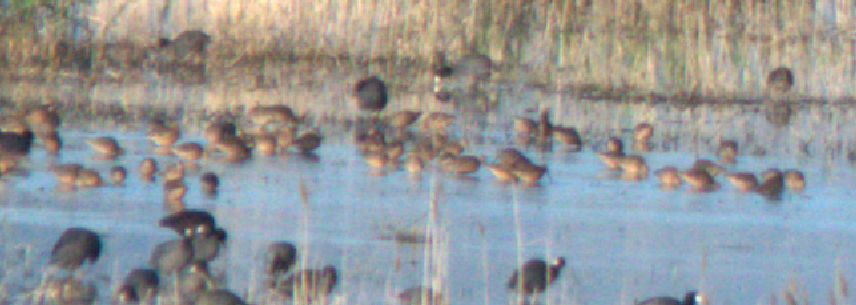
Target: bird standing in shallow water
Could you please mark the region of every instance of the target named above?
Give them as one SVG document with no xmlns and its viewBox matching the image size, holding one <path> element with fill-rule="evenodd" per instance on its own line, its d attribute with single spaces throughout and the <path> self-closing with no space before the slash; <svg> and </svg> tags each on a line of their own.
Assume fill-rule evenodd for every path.
<svg viewBox="0 0 856 305">
<path fill-rule="evenodd" d="M 666 189 L 670 189 L 679 186 L 682 182 L 678 172 L 677 168 L 671 166 L 667 166 L 658 170 L 654 173 L 660 183 L 660 186 Z"/>
<path fill-rule="evenodd" d="M 376 112 L 382 111 L 387 106 L 388 100 L 387 88 L 384 82 L 376 76 L 372 76 L 358 81 L 354 88 L 354 94 L 357 98 L 358 106 L 360 110 Z"/>
<path fill-rule="evenodd" d="M 98 153 L 97 157 L 107 159 L 114 159 L 124 153 L 124 150 L 120 147 L 118 143 L 114 138 L 110 137 L 96 137 L 94 138 L 86 139 L 86 143 L 90 145 L 90 147 Z"/>
<path fill-rule="evenodd" d="M 532 259 L 523 264 L 519 269 L 515 270 L 507 283 L 507 287 L 512 290 L 516 291 L 521 298 L 531 295 L 536 299 L 538 294 L 543 293 L 558 277 L 565 264 L 565 259 L 562 257 L 557 257 L 553 263 L 549 264 L 543 260 L 539 259 Z"/>
<path fill-rule="evenodd" d="M 376 76 L 373 76 L 359 80 L 355 85 L 353 93 L 357 100 L 357 105 L 360 110 L 372 112 L 372 125 L 378 125 L 378 114 L 387 106 L 388 98 L 387 88 L 383 80 L 382 80 Z"/>
<path fill-rule="evenodd" d="M 275 280 L 288 273 L 295 263 L 297 259 L 297 249 L 293 244 L 286 242 L 273 242 L 268 248 L 265 254 L 265 272 Z"/>
<path fill-rule="evenodd" d="M 20 132 L 0 132 L 0 155 L 8 154 L 19 155 L 27 155 L 31 148 L 35 136 L 33 132 L 27 129 Z"/>
<path fill-rule="evenodd" d="M 156 270 L 150 269 L 134 269 L 126 276 L 122 284 L 116 293 L 116 298 L 119 302 L 126 303 L 132 303 L 145 302 L 149 300 L 153 300 L 157 295 L 160 281 Z"/>
<path fill-rule="evenodd" d="M 767 83 L 768 87 L 776 93 L 783 94 L 791 89 L 794 83 L 794 77 L 792 72 L 789 68 L 785 67 L 780 67 L 775 69 L 768 74 Z"/>
<path fill-rule="evenodd" d="M 99 258 L 101 253 L 102 245 L 100 238 L 95 232 L 84 228 L 69 228 L 64 231 L 56 242 L 51 252 L 50 264 L 65 269 L 73 271 L 78 269 L 81 265 L 87 261 L 94 264 Z"/>
<path fill-rule="evenodd" d="M 179 235 L 189 237 L 198 234 L 204 234 L 213 231 L 216 227 L 216 223 L 214 218 L 209 212 L 201 210 L 182 210 L 184 211 L 177 212 L 163 218 L 159 222 L 159 226 L 162 227 L 172 229 Z"/>
</svg>

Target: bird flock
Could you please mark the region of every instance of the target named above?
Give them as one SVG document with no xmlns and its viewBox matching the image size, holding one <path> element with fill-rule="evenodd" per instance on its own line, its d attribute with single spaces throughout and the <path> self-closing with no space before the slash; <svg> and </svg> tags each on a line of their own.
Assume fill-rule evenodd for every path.
<svg viewBox="0 0 856 305">
<path fill-rule="evenodd" d="M 228 235 L 208 211 L 185 209 L 182 199 L 189 189 L 184 182 L 186 167 L 198 167 L 200 160 L 208 158 L 225 162 L 245 162 L 255 155 L 268 156 L 291 153 L 314 157 L 324 138 L 317 127 L 298 133 L 307 123 L 306 113 L 297 115 L 286 105 L 261 105 L 248 110 L 245 117 L 254 127 L 240 130 L 235 121 L 217 120 L 210 122 L 203 132 L 207 144 L 180 141 L 182 135 L 178 123 L 155 118 L 148 122 L 147 136 L 160 154 L 175 156 L 177 160 L 162 169 L 154 158 L 146 158 L 139 163 L 138 174 L 143 181 L 162 181 L 164 202 L 172 213 L 159 220 L 159 226 L 173 230 L 177 237 L 154 246 L 146 267 L 131 270 L 113 296 L 115 301 L 126 303 L 148 302 L 165 295 L 203 305 L 236 305 L 245 303 L 240 297 L 222 287 L 209 271 L 209 263 L 217 258 L 220 249 L 228 240 Z M 354 141 L 367 165 L 378 172 L 401 169 L 417 174 L 432 164 L 451 175 L 467 175 L 477 172 L 483 164 L 499 181 L 534 186 L 548 173 L 546 164 L 536 164 L 514 147 L 498 150 L 494 163 L 487 163 L 486 156 L 465 155 L 468 142 L 451 138 L 448 129 L 457 119 L 450 113 L 427 113 L 405 110 L 378 117 L 390 101 L 386 84 L 376 75 L 359 80 L 353 87 L 353 95 L 360 110 L 371 113 L 371 122 L 357 125 Z M 95 264 L 102 253 L 102 242 L 98 233 L 85 228 L 76 227 L 65 230 L 58 238 L 50 254 L 50 266 L 69 272 L 66 276 L 51 276 L 42 286 L 45 297 L 60 304 L 93 304 L 97 295 L 93 283 L 84 281 L 78 270 L 86 263 Z M 291 270 L 298 260 L 297 248 L 291 243 L 279 241 L 271 244 L 265 253 L 265 271 L 272 294 L 300 304 L 323 302 L 334 290 L 339 280 L 337 268 L 329 264 L 316 269 Z M 62 120 L 50 106 L 39 106 L 9 116 L 0 137 L 0 174 L 5 175 L 19 169 L 37 139 L 49 154 L 60 154 L 62 143 L 58 130 Z M 584 144 L 575 127 L 555 125 L 550 121 L 549 109 L 544 108 L 537 119 L 517 117 L 513 127 L 519 143 L 549 149 L 555 140 L 573 151 L 580 151 Z M 750 172 L 728 172 L 723 175 L 738 189 L 756 192 L 768 198 L 778 198 L 785 188 L 798 191 L 806 187 L 804 175 L 796 170 L 771 169 L 762 172 L 760 181 Z M 552 262 L 536 259 L 529 260 L 511 274 L 506 286 L 522 298 L 532 296 L 532 302 L 556 280 L 565 264 L 564 258 L 558 257 Z M 653 172 L 663 188 L 674 189 L 685 183 L 694 191 L 713 191 L 720 188 L 715 177 L 726 168 L 703 158 L 682 171 L 670 165 Z M 621 173 L 622 179 L 645 180 L 649 171 L 643 155 L 626 153 L 621 138 L 613 137 L 607 140 L 606 150 L 598 153 L 605 167 Z M 72 190 L 106 185 L 98 171 L 76 163 L 56 164 L 51 169 L 60 185 Z M 115 138 L 103 136 L 85 139 L 96 159 L 115 160 L 126 152 Z M 397 294 L 403 304 L 445 304 L 442 294 L 427 287 L 417 286 Z M 438 68 L 438 79 L 447 78 L 456 71 L 489 71 L 493 65 L 481 55 L 473 60 Z M 633 130 L 633 149 L 638 152 L 650 152 L 654 126 L 649 123 L 640 123 Z M 700 301 L 701 295 L 690 291 L 682 300 L 666 297 L 657 297 L 637 303 L 642 305 L 675 304 L 691 305 Z M 768 79 L 774 90 L 787 91 L 794 82 L 790 70 L 777 70 Z M 730 164 L 736 162 L 738 143 L 725 139 L 717 152 L 721 163 Z M 216 194 L 220 179 L 212 171 L 200 175 L 201 190 L 207 194 Z M 122 184 L 129 172 L 121 166 L 115 166 L 107 172 L 111 184 Z M 489 72 L 468 72 L 467 81 L 474 83 L 490 76 Z M 406 130 L 417 121 L 421 122 L 418 136 Z"/>
</svg>

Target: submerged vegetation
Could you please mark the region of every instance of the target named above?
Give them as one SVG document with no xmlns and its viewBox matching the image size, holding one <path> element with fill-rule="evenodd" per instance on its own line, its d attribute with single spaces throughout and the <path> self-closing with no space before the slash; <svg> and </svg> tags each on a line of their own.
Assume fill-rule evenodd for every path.
<svg viewBox="0 0 856 305">
<path fill-rule="evenodd" d="M 427 68 L 436 50 L 456 58 L 474 52 L 486 54 L 502 64 L 502 78 L 559 91 L 609 91 L 608 97 L 656 95 L 675 98 L 758 99 L 766 96 L 762 89 L 767 73 L 779 66 L 789 66 L 796 72 L 795 99 L 852 99 L 854 74 L 853 38 L 848 34 L 856 7 L 793 0 L 771 1 L 750 0 L 668 1 L 615 0 L 611 1 L 571 0 L 541 1 L 417 1 L 407 0 L 379 2 L 358 0 L 322 1 L 289 0 L 279 1 L 170 1 L 12 0 L 0 18 L 0 68 L 42 67 L 56 65 L 52 60 L 58 41 L 72 41 L 99 46 L 130 43 L 139 51 L 156 45 L 158 38 L 171 38 L 185 30 L 203 30 L 213 37 L 208 58 L 208 68 L 221 69 L 256 61 L 328 59 L 337 64 L 376 63 L 381 69 L 404 68 Z M 81 53 L 99 62 L 109 48 L 91 47 L 91 51 Z"/>
</svg>

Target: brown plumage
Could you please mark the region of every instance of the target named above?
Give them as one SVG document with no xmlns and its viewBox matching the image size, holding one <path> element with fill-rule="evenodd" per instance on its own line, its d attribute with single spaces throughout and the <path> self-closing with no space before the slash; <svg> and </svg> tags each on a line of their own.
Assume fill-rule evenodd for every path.
<svg viewBox="0 0 856 305">
<path fill-rule="evenodd" d="M 738 172 L 734 173 L 726 173 L 725 176 L 735 187 L 742 191 L 750 191 L 755 189 L 758 185 L 758 181 L 755 175 L 751 173 L 747 172 Z"/>
<path fill-rule="evenodd" d="M 659 181 L 661 186 L 665 188 L 672 188 L 677 186 L 681 184 L 681 179 L 678 172 L 677 168 L 670 166 L 662 168 L 654 173 Z"/>
<path fill-rule="evenodd" d="M 484 157 L 468 156 L 457 156 L 447 153 L 440 156 L 439 164 L 445 172 L 457 174 L 467 174 L 476 172 L 480 167 Z"/>
</svg>

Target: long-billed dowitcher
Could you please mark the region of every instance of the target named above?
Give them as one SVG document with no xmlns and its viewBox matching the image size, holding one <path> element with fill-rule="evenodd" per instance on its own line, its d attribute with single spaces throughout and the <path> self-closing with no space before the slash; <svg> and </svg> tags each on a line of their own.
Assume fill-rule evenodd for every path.
<svg viewBox="0 0 856 305">
<path fill-rule="evenodd" d="M 457 174 L 467 174 L 476 172 L 480 167 L 484 157 L 468 156 L 456 156 L 449 153 L 440 156 L 439 164 L 445 172 Z"/>
<path fill-rule="evenodd" d="M 548 171 L 546 166 L 542 165 L 538 165 L 530 163 L 522 163 L 522 162 L 512 166 L 511 171 L 512 173 L 518 181 L 521 181 L 526 184 L 533 185 L 537 183 Z"/>
<path fill-rule="evenodd" d="M 87 168 L 82 168 L 78 173 L 77 178 L 75 184 L 79 187 L 96 187 L 104 185 L 104 181 L 100 175 L 96 170 Z"/>
<path fill-rule="evenodd" d="M 384 119 L 385 123 L 391 128 L 396 129 L 401 129 L 406 128 L 418 120 L 422 113 L 421 111 L 406 111 L 400 111 L 387 115 Z"/>
<path fill-rule="evenodd" d="M 553 136 L 560 142 L 573 148 L 579 149 L 582 145 L 581 137 L 576 128 L 572 127 L 567 127 L 556 125 L 552 127 Z"/>
<path fill-rule="evenodd" d="M 76 163 L 68 163 L 52 166 L 51 170 L 56 178 L 60 183 L 65 185 L 72 186 L 76 184 L 79 173 L 83 168 L 82 164 Z"/>
<path fill-rule="evenodd" d="M 39 133 L 54 133 L 61 123 L 61 120 L 56 110 L 51 105 L 41 105 L 29 110 L 26 116 L 26 119 L 35 130 Z"/>
<path fill-rule="evenodd" d="M 172 126 L 167 125 L 167 123 L 163 121 L 158 119 L 153 121 L 149 123 L 149 128 L 147 134 L 147 138 L 153 142 L 157 146 L 169 146 L 173 144 L 180 138 L 181 134 L 180 128 L 176 125 Z"/>
<path fill-rule="evenodd" d="M 649 169 L 642 156 L 636 155 L 627 155 L 619 159 L 618 166 L 622 171 L 622 177 L 627 180 L 640 180 L 647 177 Z"/>
<path fill-rule="evenodd" d="M 40 134 L 39 137 L 43 144 L 47 153 L 54 156 L 58 155 L 58 154 L 62 147 L 62 141 L 57 130 L 52 132 L 48 132 Z"/>
<path fill-rule="evenodd" d="M 163 194 L 165 201 L 170 202 L 180 202 L 183 198 L 186 193 L 187 193 L 188 189 L 187 185 L 180 179 L 174 179 L 172 180 L 166 180 L 163 185 Z"/>
<path fill-rule="evenodd" d="M 712 191 L 718 189 L 718 185 L 711 174 L 707 170 L 700 168 L 694 168 L 696 167 L 679 172 L 680 177 L 687 183 L 693 186 L 693 191 Z"/>
<path fill-rule="evenodd" d="M 802 172 L 795 170 L 787 170 L 783 172 L 784 176 L 784 180 L 786 187 L 792 190 L 801 190 L 805 188 L 806 184 L 804 176 Z"/>
<path fill-rule="evenodd" d="M 154 175 L 158 170 L 158 166 L 157 161 L 151 158 L 144 158 L 140 163 L 138 167 L 140 178 L 145 181 L 149 181 L 149 182 L 154 180 Z"/>
<path fill-rule="evenodd" d="M 757 187 L 758 183 L 756 176 L 752 173 L 746 172 L 736 172 L 732 173 L 726 173 L 725 176 L 735 187 L 742 191 L 749 191 L 753 190 Z"/>
<path fill-rule="evenodd" d="M 174 155 L 184 160 L 191 161 L 196 161 L 204 157 L 205 151 L 202 145 L 198 143 L 194 142 L 185 142 L 172 146 L 171 150 Z"/>
<path fill-rule="evenodd" d="M 127 171 L 124 167 L 120 166 L 115 166 L 110 169 L 109 174 L 109 178 L 111 182 L 115 185 L 120 185 L 124 182 L 127 177 Z"/>
<path fill-rule="evenodd" d="M 732 140 L 722 140 L 718 149 L 717 150 L 717 154 L 720 158 L 720 162 L 726 163 L 728 164 L 735 163 L 738 150 L 738 145 L 736 141 Z"/>
<path fill-rule="evenodd" d="M 118 142 L 114 138 L 105 136 L 100 136 L 102 137 L 97 137 L 86 139 L 86 143 L 97 153 L 99 157 L 111 159 L 121 155 L 125 152 L 119 145 Z"/>
<path fill-rule="evenodd" d="M 280 104 L 276 104 L 274 105 L 267 105 L 257 106 L 249 110 L 248 115 L 251 121 L 255 124 L 263 127 L 269 124 L 276 123 L 282 123 L 290 125 L 299 125 L 305 118 L 296 116 L 289 106 Z M 220 128 L 220 131 L 231 131 L 231 127 L 227 126 L 217 126 L 213 128 Z M 211 130 L 213 136 L 214 129 Z M 230 127 L 227 129 L 222 127 Z M 221 136 L 225 134 L 227 133 L 222 133 Z"/>
<path fill-rule="evenodd" d="M 622 142 L 619 138 L 615 137 L 610 137 L 607 142 L 607 150 L 603 152 L 598 153 L 598 155 L 601 160 L 608 168 L 613 169 L 619 169 L 619 164 L 625 155 Z"/>
</svg>

